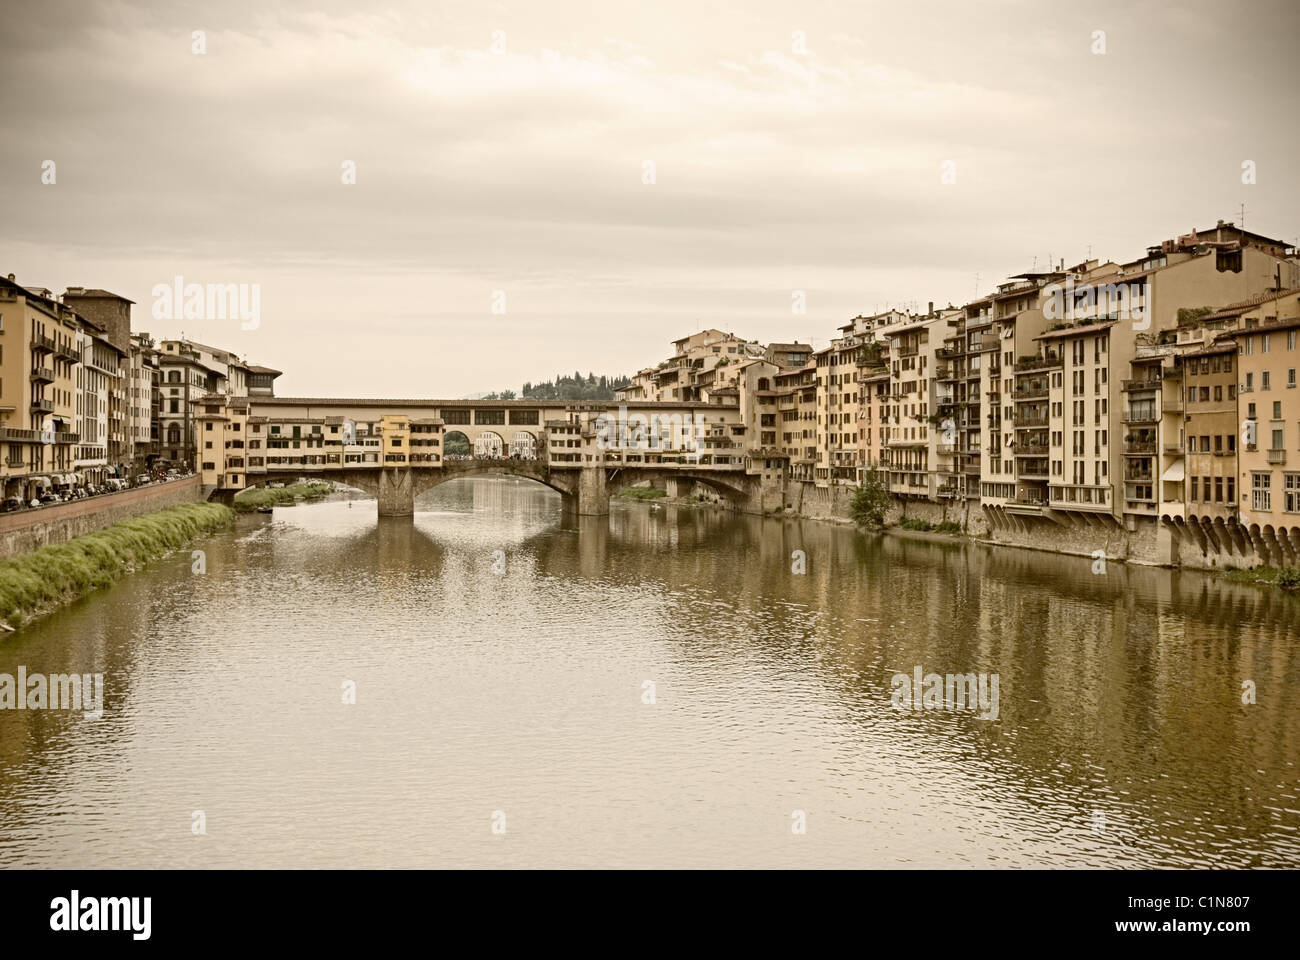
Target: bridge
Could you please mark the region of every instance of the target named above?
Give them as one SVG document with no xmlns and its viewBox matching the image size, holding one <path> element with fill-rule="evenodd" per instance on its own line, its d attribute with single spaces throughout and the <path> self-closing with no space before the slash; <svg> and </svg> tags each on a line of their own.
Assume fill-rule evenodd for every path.
<svg viewBox="0 0 1300 960">
<path fill-rule="evenodd" d="M 610 496 L 629 486 L 653 484 L 673 496 L 686 493 L 695 484 L 705 484 L 737 510 L 760 513 L 783 506 L 785 462 L 778 453 L 753 450 L 738 406 L 700 403 L 572 403 L 560 401 L 400 400 L 212 396 L 199 400 L 200 413 L 194 417 L 200 470 L 209 499 L 230 503 L 241 490 L 298 477 L 336 481 L 374 495 L 381 516 L 412 516 L 416 497 L 448 480 L 478 476 L 515 476 L 541 483 L 560 493 L 566 506 L 585 516 L 608 514 Z"/>
</svg>

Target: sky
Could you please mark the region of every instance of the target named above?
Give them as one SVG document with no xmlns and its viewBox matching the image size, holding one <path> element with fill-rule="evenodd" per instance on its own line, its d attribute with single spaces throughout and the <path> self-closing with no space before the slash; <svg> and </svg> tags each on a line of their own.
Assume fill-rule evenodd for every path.
<svg viewBox="0 0 1300 960">
<path fill-rule="evenodd" d="M 1300 6 L 1290 2 L 792 2 L 313 3 L 9 2 L 0 47 L 0 272 L 31 288 L 102 287 L 134 300 L 133 327 L 159 338 L 183 335 L 283 370 L 276 392 L 285 396 L 462 397 L 575 371 L 628 375 L 671 354 L 671 340 L 710 326 L 756 340 L 826 343 L 848 319 L 892 307 L 961 304 L 1018 272 L 1088 258 L 1133 260 L 1159 241 L 1228 219 L 1300 243 L 1300 184 L 1294 57 Z M 259 296 L 257 320 L 169 312 L 157 289 L 183 284 L 242 284 Z"/>
</svg>

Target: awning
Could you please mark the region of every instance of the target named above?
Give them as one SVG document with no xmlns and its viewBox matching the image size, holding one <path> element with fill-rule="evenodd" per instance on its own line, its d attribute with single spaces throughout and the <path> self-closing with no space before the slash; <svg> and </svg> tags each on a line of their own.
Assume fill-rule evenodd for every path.
<svg viewBox="0 0 1300 960">
<path fill-rule="evenodd" d="M 1182 482 L 1185 476 L 1184 461 L 1180 458 L 1171 465 L 1162 475 L 1161 479 L 1165 482 Z"/>
</svg>

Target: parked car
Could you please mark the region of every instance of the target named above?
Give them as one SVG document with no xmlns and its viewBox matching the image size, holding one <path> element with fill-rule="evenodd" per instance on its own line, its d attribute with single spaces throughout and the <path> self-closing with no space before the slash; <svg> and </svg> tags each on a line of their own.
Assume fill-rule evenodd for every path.
<svg viewBox="0 0 1300 960">
<path fill-rule="evenodd" d="M 51 492 L 46 492 L 39 497 L 41 504 L 55 504 L 60 502 L 60 498 L 58 494 Z"/>
<path fill-rule="evenodd" d="M 136 486 L 141 486 L 149 484 L 151 482 L 151 478 L 146 474 L 140 474 L 135 479 Z"/>
<path fill-rule="evenodd" d="M 17 497 L 11 497 L 5 499 L 0 505 L 0 512 L 11 512 L 22 509 L 24 505 L 22 500 Z"/>
</svg>

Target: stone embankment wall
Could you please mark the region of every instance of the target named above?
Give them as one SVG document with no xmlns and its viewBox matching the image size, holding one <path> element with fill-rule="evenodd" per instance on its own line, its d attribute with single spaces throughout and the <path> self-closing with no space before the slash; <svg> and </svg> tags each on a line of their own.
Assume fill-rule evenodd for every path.
<svg viewBox="0 0 1300 960">
<path fill-rule="evenodd" d="M 1134 517 L 1122 524 L 1110 517 L 1060 512 L 1059 521 L 1042 517 L 1017 518 L 1000 511 L 987 511 L 974 501 L 895 501 L 887 514 L 887 523 L 896 525 L 905 518 L 924 520 L 936 525 L 945 522 L 957 522 L 967 535 L 992 543 L 1078 556 L 1094 556 L 1102 550 L 1107 560 L 1205 570 L 1253 567 L 1259 565 L 1300 566 L 1300 530 L 1277 532 L 1270 527 L 1262 531 L 1232 525 L 1162 521 L 1154 517 Z M 795 481 L 786 484 L 786 514 L 821 520 L 848 522 L 852 486 L 819 487 L 812 483 Z"/>
<path fill-rule="evenodd" d="M 201 476 L 195 476 L 52 506 L 0 515 L 0 558 L 26 553 L 43 546 L 65 542 L 124 520 L 169 507 L 201 500 Z"/>
</svg>

